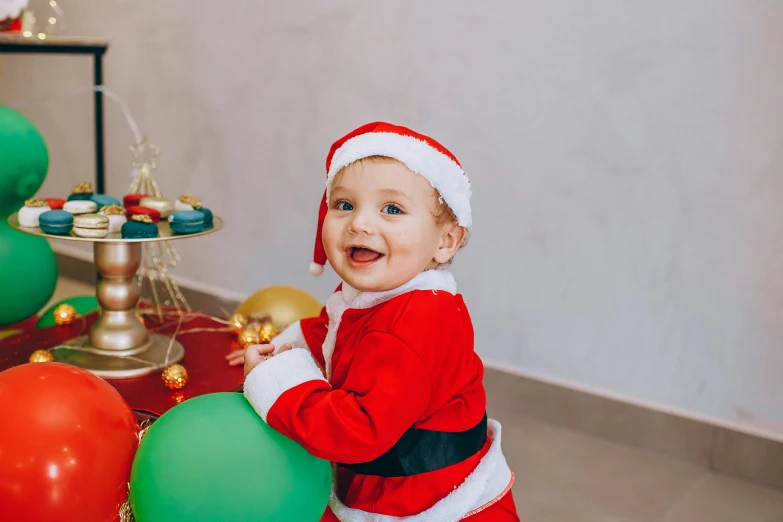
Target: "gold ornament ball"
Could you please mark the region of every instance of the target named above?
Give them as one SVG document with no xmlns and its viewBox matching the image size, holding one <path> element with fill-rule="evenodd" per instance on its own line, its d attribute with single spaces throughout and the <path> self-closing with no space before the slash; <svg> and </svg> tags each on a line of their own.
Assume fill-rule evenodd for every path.
<svg viewBox="0 0 783 522">
<path fill-rule="evenodd" d="M 181 389 L 186 385 L 188 378 L 188 373 L 184 366 L 177 364 L 172 364 L 164 369 L 161 377 L 166 387 L 172 390 L 177 390 Z"/>
<path fill-rule="evenodd" d="M 243 328 L 239 334 L 238 338 L 240 343 L 242 347 L 246 349 L 249 345 L 259 344 L 259 337 L 258 332 L 253 325 L 248 325 Z"/>
<path fill-rule="evenodd" d="M 36 350 L 30 355 L 29 360 L 30 363 L 41 363 L 52 362 L 54 359 L 52 353 L 48 350 L 38 349 L 40 350 Z"/>
<path fill-rule="evenodd" d="M 258 330 L 259 340 L 261 344 L 267 344 L 275 337 L 279 334 L 279 330 L 274 324 L 270 322 L 265 323 L 261 324 Z"/>
<path fill-rule="evenodd" d="M 229 318 L 229 324 L 234 330 L 237 334 L 242 331 L 242 329 L 248 324 L 248 320 L 243 314 L 235 313 Z"/>
<path fill-rule="evenodd" d="M 65 304 L 58 305 L 53 312 L 55 321 L 59 325 L 67 325 L 72 323 L 76 316 L 76 309 L 71 304 L 63 303 Z"/>
<path fill-rule="evenodd" d="M 275 286 L 258 291 L 238 306 L 235 312 L 248 316 L 253 313 L 268 313 L 277 328 L 283 329 L 298 320 L 319 315 L 323 306 L 316 298 L 304 291 L 296 288 L 285 286 Z"/>
</svg>

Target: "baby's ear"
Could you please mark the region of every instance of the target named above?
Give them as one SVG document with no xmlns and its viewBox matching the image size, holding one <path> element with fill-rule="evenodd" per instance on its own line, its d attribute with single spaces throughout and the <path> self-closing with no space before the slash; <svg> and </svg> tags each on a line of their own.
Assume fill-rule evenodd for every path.
<svg viewBox="0 0 783 522">
<path fill-rule="evenodd" d="M 465 238 L 466 230 L 456 222 L 452 222 L 444 227 L 439 246 L 434 257 L 435 261 L 441 264 L 448 263 L 454 256 L 462 244 Z"/>
</svg>

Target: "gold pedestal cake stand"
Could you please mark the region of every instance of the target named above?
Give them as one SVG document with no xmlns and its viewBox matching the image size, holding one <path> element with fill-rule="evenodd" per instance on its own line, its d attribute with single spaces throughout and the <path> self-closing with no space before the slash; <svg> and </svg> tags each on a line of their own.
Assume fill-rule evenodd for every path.
<svg viewBox="0 0 783 522">
<path fill-rule="evenodd" d="M 179 235 L 172 232 L 167 221 L 163 220 L 159 223 L 159 238 L 123 239 L 119 233 L 111 233 L 105 238 L 85 238 L 72 235 L 58 235 L 46 234 L 39 228 L 20 227 L 16 212 L 7 219 L 9 226 L 21 232 L 57 240 L 92 242 L 94 246 L 94 263 L 101 276 L 96 284 L 96 296 L 102 310 L 100 316 L 87 335 L 75 339 L 67 343 L 75 348 L 59 347 L 51 351 L 55 361 L 71 364 L 90 371 L 98 376 L 113 379 L 132 378 L 160 371 L 167 365 L 181 361 L 184 355 L 184 347 L 174 339 L 155 333 L 149 333 L 136 312 L 141 290 L 138 283 L 134 278 L 142 262 L 142 244 L 147 243 L 186 239 L 205 235 L 219 231 L 223 226 L 223 220 L 215 216 L 213 226 L 199 233 Z"/>
</svg>

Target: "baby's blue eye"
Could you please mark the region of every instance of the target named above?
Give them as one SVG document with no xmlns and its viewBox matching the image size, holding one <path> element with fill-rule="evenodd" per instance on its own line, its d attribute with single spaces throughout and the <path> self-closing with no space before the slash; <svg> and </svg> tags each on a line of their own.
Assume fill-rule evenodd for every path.
<svg viewBox="0 0 783 522">
<path fill-rule="evenodd" d="M 394 215 L 399 214 L 401 213 L 401 209 L 395 205 L 391 204 L 384 206 L 384 212 L 390 214 Z"/>
<path fill-rule="evenodd" d="M 347 202 L 343 201 L 336 203 L 336 207 L 338 210 L 349 211 L 353 210 L 353 205 Z"/>
</svg>

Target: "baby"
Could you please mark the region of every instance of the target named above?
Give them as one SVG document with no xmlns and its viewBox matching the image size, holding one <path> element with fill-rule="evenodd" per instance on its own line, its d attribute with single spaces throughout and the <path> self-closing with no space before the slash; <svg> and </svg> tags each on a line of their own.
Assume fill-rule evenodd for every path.
<svg viewBox="0 0 783 522">
<path fill-rule="evenodd" d="M 326 191 L 321 205 L 312 272 L 319 276 L 327 259 L 342 281 L 319 316 L 294 323 L 268 345 L 258 345 L 228 355 L 230 364 L 245 364 L 245 397 L 266 423 L 302 445 L 313 455 L 336 463 L 335 489 L 322 521 L 519 521 L 511 492 L 514 477 L 501 451 L 501 424 L 487 418 L 482 363 L 474 351 L 471 319 L 451 273 L 446 269 L 471 228 L 470 184 L 456 158 L 437 141 L 409 129 L 385 123 L 373 123 L 360 127 L 336 142 L 328 154 Z"/>
</svg>

